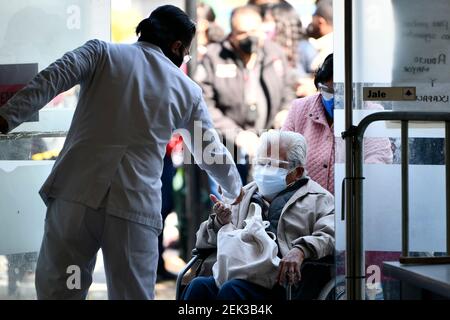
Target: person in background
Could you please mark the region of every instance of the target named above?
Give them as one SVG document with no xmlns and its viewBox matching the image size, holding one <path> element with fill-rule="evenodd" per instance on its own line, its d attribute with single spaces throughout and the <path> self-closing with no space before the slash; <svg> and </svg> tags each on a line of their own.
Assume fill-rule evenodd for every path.
<svg viewBox="0 0 450 320">
<path fill-rule="evenodd" d="M 313 15 L 311 23 L 307 26 L 306 31 L 307 39 L 302 39 L 299 44 L 298 50 L 299 52 L 299 61 L 300 69 L 303 73 L 297 92 L 297 96 L 303 97 L 315 94 L 317 92 L 313 82 L 313 76 L 326 57 L 333 52 L 333 43 L 334 39 L 333 32 L 333 11 L 332 0 L 321 0 L 316 3 L 316 9 Z"/>
<path fill-rule="evenodd" d="M 327 56 L 333 52 L 333 5 L 331 0 L 322 0 L 317 2 L 316 9 L 313 15 L 311 23 L 306 27 L 306 34 L 309 38 L 309 42 L 302 42 L 300 46 L 301 52 L 305 45 L 311 45 L 315 50 L 313 56 L 306 54 L 300 56 L 300 63 L 303 64 L 304 69 L 307 73 L 314 74 Z"/>
<path fill-rule="evenodd" d="M 294 88 L 297 96 L 300 97 L 305 91 L 303 79 L 310 79 L 301 62 L 303 60 L 300 56 L 300 54 L 309 54 L 305 52 L 300 53 L 300 43 L 306 41 L 306 35 L 299 15 L 295 9 L 288 3 L 283 2 L 273 5 L 267 5 L 265 10 L 264 21 L 265 29 L 268 35 L 268 37 L 284 48 L 289 64 L 292 68 L 292 73 Z M 310 53 L 314 50 L 311 46 L 310 48 Z"/>
<path fill-rule="evenodd" d="M 249 167 L 249 158 L 254 156 L 258 140 L 257 131 L 277 126 L 277 120 L 283 112 L 287 115 L 287 110 L 295 96 L 289 73 L 290 72 L 286 57 L 281 47 L 265 38 L 262 28 L 262 20 L 258 8 L 254 6 L 244 6 L 235 9 L 232 13 L 231 20 L 231 32 L 225 40 L 220 43 L 209 44 L 207 52 L 198 67 L 195 78 L 202 88 L 207 105 L 215 126 L 227 141 L 227 146 L 232 146 L 235 158 L 243 183 L 246 184 Z M 216 193 L 216 188 L 213 184 L 212 191 Z M 278 120 L 278 126 L 281 127 L 282 121 Z"/>
<path fill-rule="evenodd" d="M 238 203 L 243 196 L 240 177 L 230 154 L 217 137 L 199 86 L 179 69 L 189 56 L 190 47 L 196 32 L 195 24 L 186 13 L 174 6 L 166 5 L 157 8 L 137 26 L 138 42 L 131 44 L 114 44 L 92 39 L 82 46 L 69 52 L 42 71 L 0 109 L 0 132 L 7 133 L 31 117 L 57 95 L 77 85 L 81 85 L 79 101 L 62 150 L 40 192 L 47 209 L 44 234 L 37 262 L 35 283 L 38 299 L 85 299 L 92 281 L 92 277 L 98 251 L 102 248 L 109 299 L 153 299 L 158 259 L 158 236 L 162 230 L 161 211 L 161 177 L 166 147 L 174 131 L 178 131 L 200 167 L 221 184 L 226 200 Z M 208 144 L 194 141 L 196 131 L 210 136 Z M 218 156 L 225 160 L 220 163 L 211 160 Z M 74 274 L 79 274 L 79 281 L 74 281 Z"/>
<path fill-rule="evenodd" d="M 281 3 L 291 5 L 285 0 L 249 0 L 248 3 L 250 5 L 254 5 L 264 9 L 265 7 L 274 5 L 279 4 Z M 264 14 L 264 12 L 261 13 Z"/>
<path fill-rule="evenodd" d="M 198 47 L 197 52 L 199 61 L 206 53 L 207 49 L 207 45 L 211 43 L 215 43 L 219 42 L 223 40 L 225 36 L 225 32 L 221 26 L 216 23 L 216 16 L 214 11 L 210 5 L 200 2 L 197 7 L 197 43 Z"/>
<path fill-rule="evenodd" d="M 299 55 L 298 48 L 300 40 L 304 37 L 304 33 L 300 17 L 296 10 L 290 4 L 285 2 L 282 2 L 277 4 L 268 6 L 265 11 L 264 16 L 264 27 L 269 39 L 280 45 L 285 51 L 289 64 L 293 68 L 297 68 L 300 60 Z"/>
<path fill-rule="evenodd" d="M 298 132 L 305 136 L 308 144 L 309 152 L 306 167 L 311 178 L 333 194 L 335 190 L 334 183 L 334 166 L 335 162 L 343 162 L 345 153 L 344 150 L 344 143 L 342 139 L 335 140 L 334 135 L 334 110 L 335 106 L 334 99 L 333 76 L 333 54 L 329 54 L 316 74 L 314 81 L 316 87 L 319 92 L 311 96 L 295 100 L 283 126 L 283 130 Z M 388 138 L 370 138 L 364 140 L 364 157 L 365 163 L 392 163 L 393 155 L 390 142 Z M 383 107 L 373 104 L 366 106 L 371 109 L 379 109 Z"/>
</svg>

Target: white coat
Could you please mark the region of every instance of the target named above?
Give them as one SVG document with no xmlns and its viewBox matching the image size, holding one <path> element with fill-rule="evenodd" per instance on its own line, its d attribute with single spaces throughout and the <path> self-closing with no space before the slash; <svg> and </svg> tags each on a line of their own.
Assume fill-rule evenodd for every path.
<svg viewBox="0 0 450 320">
<path fill-rule="evenodd" d="M 93 209 L 105 205 L 108 213 L 128 220 L 161 229 L 161 176 L 166 145 L 175 129 L 185 129 L 191 133 L 197 128 L 203 132 L 213 127 L 200 88 L 165 56 L 159 47 L 142 41 L 132 44 L 112 44 L 97 40 L 91 40 L 81 47 L 68 53 L 40 73 L 22 90 L 0 109 L 0 115 L 6 119 L 11 130 L 30 117 L 57 95 L 81 83 L 79 101 L 64 146 L 49 176 L 39 193 L 47 204 L 49 198 L 57 198 L 82 204 Z M 214 147 L 205 148 L 205 142 L 195 143 L 184 130 L 183 138 L 199 166 L 210 174 L 223 189 L 229 198 L 236 198 L 240 192 L 241 182 L 231 155 L 215 136 Z M 202 159 L 203 150 L 209 150 L 212 155 L 222 155 L 228 159 L 225 164 L 209 164 Z"/>
</svg>

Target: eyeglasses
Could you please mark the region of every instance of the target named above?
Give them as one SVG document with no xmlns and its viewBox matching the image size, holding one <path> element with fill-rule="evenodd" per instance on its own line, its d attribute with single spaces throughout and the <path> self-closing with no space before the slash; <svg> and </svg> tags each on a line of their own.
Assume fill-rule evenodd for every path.
<svg viewBox="0 0 450 320">
<path fill-rule="evenodd" d="M 253 161 L 253 165 L 258 166 L 266 167 L 283 168 L 285 169 L 288 168 L 290 163 L 287 161 L 280 160 L 271 158 L 257 158 Z"/>
<path fill-rule="evenodd" d="M 183 64 L 187 64 L 191 61 L 192 57 L 191 55 L 185 55 L 183 59 Z"/>
<path fill-rule="evenodd" d="M 319 82 L 318 87 L 321 92 L 329 93 L 327 94 L 333 94 L 334 96 L 334 88 L 332 87 L 327 86 L 321 83 L 320 84 Z"/>
</svg>

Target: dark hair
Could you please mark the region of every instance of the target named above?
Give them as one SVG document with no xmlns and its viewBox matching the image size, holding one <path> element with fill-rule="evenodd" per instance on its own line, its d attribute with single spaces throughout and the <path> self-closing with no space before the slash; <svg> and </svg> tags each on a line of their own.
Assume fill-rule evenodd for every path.
<svg viewBox="0 0 450 320">
<path fill-rule="evenodd" d="M 218 43 L 222 41 L 225 37 L 225 32 L 221 26 L 216 23 L 211 23 L 208 28 L 206 32 L 207 34 L 207 38 L 209 43 Z"/>
<path fill-rule="evenodd" d="M 249 5 L 253 5 L 258 7 L 261 15 L 263 18 L 267 12 L 268 11 L 273 7 L 277 5 L 283 4 L 284 5 L 289 5 L 292 9 L 293 7 L 285 0 L 281 0 L 277 2 L 268 2 L 264 4 L 257 4 L 257 0 L 249 0 L 247 4 Z"/>
<path fill-rule="evenodd" d="M 245 6 L 238 7 L 233 10 L 231 14 L 230 21 L 231 28 L 233 29 L 233 21 L 236 16 L 240 14 L 247 13 L 255 13 L 255 14 L 260 16 L 261 15 L 259 7 L 254 5 L 243 5 Z"/>
<path fill-rule="evenodd" d="M 203 2 L 200 2 L 197 7 L 203 9 L 203 13 L 202 16 L 198 16 L 197 18 L 201 18 L 205 19 L 210 22 L 214 22 L 216 20 L 216 16 L 214 11 L 212 7 L 209 5 Z"/>
<path fill-rule="evenodd" d="M 328 0 L 320 0 L 316 5 L 316 10 L 314 14 L 314 16 L 318 16 L 324 18 L 327 23 L 331 25 L 332 23 L 333 25 L 333 6 L 332 1 Z"/>
<path fill-rule="evenodd" d="M 196 26 L 195 24 L 186 13 L 177 7 L 170 5 L 165 5 L 159 7 L 152 12 L 149 18 L 142 20 L 136 28 L 136 33 L 139 37 L 138 41 L 144 41 L 149 42 L 158 46 L 165 50 L 174 42 L 178 40 L 182 42 L 186 47 L 190 44 L 196 32 Z"/>
<path fill-rule="evenodd" d="M 276 32 L 273 40 L 284 48 L 289 62 L 292 67 L 296 67 L 300 59 L 298 49 L 299 42 L 304 38 L 304 32 L 301 20 L 296 10 L 288 3 L 280 3 L 271 7 L 268 12 L 273 16 L 276 26 Z"/>
<path fill-rule="evenodd" d="M 314 83 L 317 89 L 318 89 L 318 85 L 319 83 L 323 83 L 333 79 L 333 54 L 329 54 L 325 59 L 323 63 L 319 68 L 316 73 L 314 81 Z"/>
</svg>

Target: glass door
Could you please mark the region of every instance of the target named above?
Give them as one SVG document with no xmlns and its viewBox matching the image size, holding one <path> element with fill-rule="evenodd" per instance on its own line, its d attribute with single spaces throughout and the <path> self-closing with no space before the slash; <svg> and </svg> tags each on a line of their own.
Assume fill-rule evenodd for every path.
<svg viewBox="0 0 450 320">
<path fill-rule="evenodd" d="M 66 132 L 69 127 L 77 101 L 79 88 L 75 87 L 56 97 L 36 115 L 7 135 L 0 135 L 0 299 L 35 299 L 34 278 L 34 270 L 43 233 L 44 221 L 46 209 L 38 194 L 38 190 L 48 175 L 57 156 L 64 142 Z M 0 107 L 35 75 L 65 53 L 94 38 L 105 40 L 110 40 L 110 0 L 42 0 L 12 1 L 0 0 Z"/>
<path fill-rule="evenodd" d="M 401 142 L 401 121 L 377 121 L 369 126 L 362 141 L 363 151 L 362 179 L 357 178 L 362 187 L 361 218 L 360 230 L 356 233 L 348 229 L 349 218 L 360 221 L 353 215 L 342 217 L 342 193 L 341 184 L 345 177 L 349 181 L 355 177 L 346 172 L 344 144 L 340 137 L 346 129 L 346 109 L 350 109 L 353 125 L 357 126 L 368 115 L 380 112 L 409 111 L 450 112 L 449 92 L 450 86 L 450 3 L 446 0 L 361 0 L 355 1 L 335 0 L 335 62 L 336 109 L 335 113 L 336 159 L 335 175 L 336 191 L 337 274 L 342 276 L 352 267 L 346 257 L 355 253 L 361 263 L 363 280 L 362 297 L 368 299 L 398 299 L 400 292 L 400 283 L 386 275 L 384 266 L 387 261 L 399 261 L 402 249 L 402 207 L 409 206 L 409 245 L 408 254 L 412 256 L 437 256 L 446 253 L 446 205 L 444 139 L 445 133 L 444 124 L 437 122 L 409 122 L 408 137 Z M 353 103 L 345 105 L 344 85 L 347 71 L 345 58 L 350 46 L 345 44 L 344 14 L 346 2 L 352 4 L 353 17 L 352 26 Z M 409 180 L 407 186 L 410 198 L 402 205 L 402 151 L 407 144 L 409 149 L 408 162 Z M 358 243 L 357 237 L 361 236 L 361 248 Z M 347 211 L 351 204 L 345 203 Z"/>
</svg>

